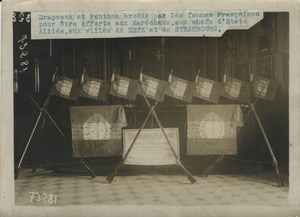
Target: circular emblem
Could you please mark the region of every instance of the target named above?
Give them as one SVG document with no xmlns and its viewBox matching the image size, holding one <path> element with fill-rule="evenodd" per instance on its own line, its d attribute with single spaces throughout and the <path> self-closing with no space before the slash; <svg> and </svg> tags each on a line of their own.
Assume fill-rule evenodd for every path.
<svg viewBox="0 0 300 217">
<path fill-rule="evenodd" d="M 223 138 L 225 133 L 225 126 L 224 122 L 219 116 L 219 115 L 214 112 L 211 112 L 208 114 L 201 120 L 199 128 L 199 133 L 201 138 L 206 138 L 210 139 L 217 138 Z"/>
<path fill-rule="evenodd" d="M 57 81 L 57 83 L 55 85 L 56 90 L 61 94 L 67 96 L 69 96 L 71 91 L 72 86 L 72 82 L 71 82 L 67 80 L 60 80 L 62 81 Z"/>
<path fill-rule="evenodd" d="M 102 115 L 98 114 L 93 114 L 83 125 L 83 134 L 84 140 L 106 140 L 110 138 L 111 136 L 111 127 L 110 125 L 105 119 Z"/>
<path fill-rule="evenodd" d="M 97 97 L 100 89 L 100 83 L 95 81 L 87 81 L 83 86 L 83 90 L 89 95 L 93 97 Z"/>
</svg>

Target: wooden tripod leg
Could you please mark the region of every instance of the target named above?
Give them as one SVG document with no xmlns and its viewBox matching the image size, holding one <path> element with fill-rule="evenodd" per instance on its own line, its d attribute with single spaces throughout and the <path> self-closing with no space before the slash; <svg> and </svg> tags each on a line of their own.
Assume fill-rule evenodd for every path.
<svg viewBox="0 0 300 217">
<path fill-rule="evenodd" d="M 41 112 L 45 113 L 46 114 L 62 136 L 63 138 L 64 136 L 64 134 L 63 133 L 54 120 L 48 112 L 47 109 L 50 102 L 50 96 L 51 98 L 50 93 L 44 103 L 42 109 L 39 105 L 27 90 L 25 89 L 26 94 L 27 94 L 32 101 L 40 111 Z"/>
<path fill-rule="evenodd" d="M 96 177 L 96 175 L 91 168 L 87 165 L 85 161 L 80 158 L 79 160 L 82 165 L 91 173 L 92 179 Z"/>
<path fill-rule="evenodd" d="M 153 112 L 154 110 L 154 106 L 152 106 L 148 114 L 141 127 L 138 131 L 131 144 L 129 148 L 119 164 L 118 164 L 114 170 L 106 179 L 108 183 L 111 183 L 113 180 L 119 169 L 124 163 L 133 147 L 141 131 L 142 131 L 146 124 L 150 116 Z"/>
<path fill-rule="evenodd" d="M 46 109 L 45 112 L 51 121 L 62 136 L 63 138 L 64 136 L 64 135 L 62 131 L 58 126 L 54 120 L 48 112 Z"/>
<path fill-rule="evenodd" d="M 214 163 L 207 168 L 203 173 L 205 177 L 207 177 L 209 172 L 219 163 L 223 160 L 224 156 L 225 155 L 221 155 L 217 157 Z"/>
<path fill-rule="evenodd" d="M 166 138 L 168 144 L 176 160 L 178 165 L 182 168 L 184 172 L 190 181 L 191 183 L 192 184 L 196 182 L 196 180 L 191 174 L 182 164 L 178 159 L 178 157 L 175 152 L 172 146 L 170 141 L 167 136 L 163 127 L 155 111 L 156 110 L 153 110 L 153 114 L 155 119 L 156 119 L 156 121 L 163 133 L 165 138 Z"/>
<path fill-rule="evenodd" d="M 37 119 L 33 129 L 29 138 L 27 142 L 26 146 L 24 150 L 21 158 L 18 164 L 18 168 L 20 168 L 24 157 L 26 153 L 30 143 L 32 139 L 33 135 L 35 132 L 38 124 L 43 113 L 42 111 L 41 111 Z"/>
<path fill-rule="evenodd" d="M 278 164 L 277 160 L 273 151 L 270 143 L 268 139 L 266 134 L 259 117 L 253 104 L 251 102 L 250 104 L 251 108 L 258 124 L 263 136 L 268 148 L 273 160 L 273 163 L 276 170 L 278 181 L 278 186 L 281 187 L 283 186 L 283 182 L 280 175 Z"/>
</svg>

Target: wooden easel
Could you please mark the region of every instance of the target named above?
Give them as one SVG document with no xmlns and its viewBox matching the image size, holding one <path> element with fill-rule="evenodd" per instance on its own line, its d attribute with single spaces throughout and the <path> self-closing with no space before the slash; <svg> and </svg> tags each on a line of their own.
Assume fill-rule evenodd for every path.
<svg viewBox="0 0 300 217">
<path fill-rule="evenodd" d="M 271 156 L 273 161 L 273 165 L 275 168 L 277 176 L 278 186 L 280 187 L 284 186 L 283 182 L 280 175 L 279 167 L 278 162 L 274 153 L 271 145 L 268 138 L 266 133 L 261 122 L 258 114 L 255 108 L 255 106 L 257 102 L 259 99 L 259 97 L 256 98 L 254 102 L 250 102 L 250 97 L 249 95 L 248 103 L 249 104 L 244 106 L 249 108 L 251 108 L 250 109 L 247 114 L 245 119 L 244 122 L 246 121 L 250 114 L 250 112 L 252 112 L 258 125 L 261 132 L 264 138 L 266 144 Z M 224 156 L 225 155 L 220 155 L 212 165 L 207 168 L 204 172 L 204 176 L 207 177 L 209 172 L 213 169 L 214 166 L 223 160 Z M 266 87 L 266 84 L 262 89 L 259 95 L 261 95 L 263 91 Z"/>
<path fill-rule="evenodd" d="M 196 180 L 191 174 L 183 165 L 176 154 L 167 135 L 166 134 L 164 129 L 159 119 L 155 110 L 159 100 L 156 100 L 155 104 L 151 105 L 149 101 L 145 95 L 144 91 L 141 87 L 141 91 L 144 98 L 150 110 L 149 111 L 142 125 L 139 129 L 137 133 L 127 151 L 121 161 L 116 167 L 112 173 L 106 178 L 107 182 L 110 183 L 112 182 L 119 169 L 123 166 L 125 161 L 129 155 L 139 135 L 144 128 L 150 116 L 153 115 L 159 127 L 167 141 L 168 145 L 171 150 L 173 155 L 176 160 L 178 166 L 181 167 L 185 174 L 188 178 L 192 184 L 196 182 Z"/>
<path fill-rule="evenodd" d="M 43 107 L 40 107 L 40 106 L 26 89 L 25 88 L 25 92 L 29 97 L 35 105 L 39 110 L 40 112 L 27 142 L 25 148 L 23 152 L 20 160 L 18 164 L 18 169 L 20 168 L 28 148 L 30 144 L 34 134 L 40 121 L 43 115 L 42 130 L 43 128 L 46 116 L 48 117 L 60 134 L 64 139 L 64 135 L 62 131 L 54 120 L 48 112 L 47 110 L 50 102 L 51 96 L 51 94 L 49 93 L 43 105 Z M 90 174 L 91 174 L 92 178 L 96 177 L 96 175 L 91 168 L 87 165 L 83 159 L 79 159 L 79 161 L 83 167 L 87 169 Z M 56 71 L 53 76 L 52 82 L 54 82 L 55 79 L 54 79 L 58 71 L 58 68 L 56 68 Z"/>
</svg>

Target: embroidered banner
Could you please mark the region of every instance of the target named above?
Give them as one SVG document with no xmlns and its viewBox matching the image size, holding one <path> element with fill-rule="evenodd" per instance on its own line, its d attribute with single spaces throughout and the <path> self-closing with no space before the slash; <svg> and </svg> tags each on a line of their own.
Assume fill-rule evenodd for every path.
<svg viewBox="0 0 300 217">
<path fill-rule="evenodd" d="M 187 105 L 187 155 L 217 155 L 221 154 L 232 155 L 237 154 L 236 128 L 243 126 L 243 116 L 239 105 Z"/>
<path fill-rule="evenodd" d="M 224 86 L 224 92 L 223 96 L 230 99 L 238 101 L 244 103 L 249 103 L 250 91 L 248 82 L 245 82 L 228 76 L 226 84 Z"/>
<path fill-rule="evenodd" d="M 190 103 L 192 101 L 193 93 L 195 88 L 195 84 L 192 82 L 176 77 L 171 74 L 170 73 L 169 80 L 169 86 L 166 88 L 165 95 Z"/>
<path fill-rule="evenodd" d="M 137 80 L 133 80 L 122 76 L 113 74 L 112 77 L 111 85 L 109 94 L 115 96 L 126 99 L 131 100 L 135 100 L 136 98 L 137 90 L 139 89 L 139 85 Z"/>
<path fill-rule="evenodd" d="M 106 101 L 108 93 L 110 89 L 110 83 L 103 80 L 98 79 L 85 75 L 84 76 L 84 80 L 82 84 L 81 85 L 80 96 L 96 100 Z"/>
<path fill-rule="evenodd" d="M 144 95 L 148 98 L 155 99 L 153 100 L 163 101 L 164 99 L 164 91 L 166 88 L 168 84 L 166 81 L 163 81 L 146 75 L 142 73 L 140 73 L 140 91 L 137 92 L 139 93 L 137 94 L 142 95 L 141 91 L 143 91 Z"/>
<path fill-rule="evenodd" d="M 208 79 L 197 76 L 195 84 L 195 88 L 194 91 L 193 96 L 210 102 L 217 103 L 219 102 L 219 97 L 222 96 L 222 95 L 224 91 L 224 87 L 221 83 Z"/>
<path fill-rule="evenodd" d="M 278 82 L 275 80 L 273 80 L 265 78 L 259 76 L 255 76 L 254 79 L 252 87 L 252 91 L 254 96 L 259 98 L 272 101 L 275 100 L 277 90 L 278 86 Z"/>
<path fill-rule="evenodd" d="M 52 95 L 55 95 L 63 98 L 73 100 L 77 100 L 79 95 L 80 89 L 80 85 L 79 81 L 63 76 L 56 75 L 50 91 L 51 96 Z"/>
<path fill-rule="evenodd" d="M 127 123 L 124 108 L 120 105 L 115 105 L 113 106 L 80 106 L 70 107 L 70 112 L 72 133 L 72 137 L 73 157 L 89 157 L 112 156 L 118 156 L 122 155 L 121 130 L 122 128 L 127 126 Z"/>
</svg>

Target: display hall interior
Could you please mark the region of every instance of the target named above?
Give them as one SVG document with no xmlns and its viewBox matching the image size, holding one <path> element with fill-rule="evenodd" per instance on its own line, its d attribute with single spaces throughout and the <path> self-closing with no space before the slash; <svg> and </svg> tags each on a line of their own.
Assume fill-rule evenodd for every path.
<svg viewBox="0 0 300 217">
<path fill-rule="evenodd" d="M 72 39 L 51 39 L 35 40 L 30 38 L 30 24 L 14 24 L 14 143 L 15 205 L 76 205 L 80 204 L 109 205 L 262 205 L 283 206 L 288 204 L 289 148 L 289 12 L 265 12 L 263 19 L 249 29 L 241 30 L 228 30 L 220 37 L 147 37 Z"/>
</svg>

